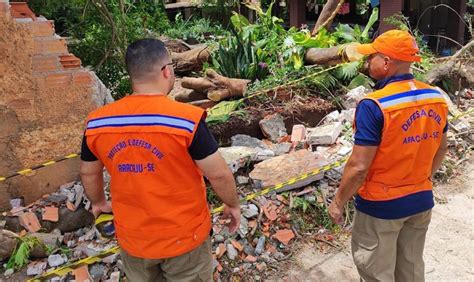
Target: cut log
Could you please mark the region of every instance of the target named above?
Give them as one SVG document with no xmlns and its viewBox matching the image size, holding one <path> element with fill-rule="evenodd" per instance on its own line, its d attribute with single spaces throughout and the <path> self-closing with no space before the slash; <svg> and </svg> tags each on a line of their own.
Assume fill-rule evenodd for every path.
<svg viewBox="0 0 474 282">
<path fill-rule="evenodd" d="M 192 101 L 194 102 L 189 102 L 189 104 L 200 107 L 204 109 L 206 109 L 211 108 L 217 104 L 217 102 L 212 101 L 208 99 L 202 99 L 204 100 Z"/>
<path fill-rule="evenodd" d="M 207 98 L 206 94 L 194 90 L 188 89 L 191 91 L 184 91 L 179 93 L 174 96 L 174 100 L 180 102 L 186 103 L 200 100 L 205 99 Z"/>
<path fill-rule="evenodd" d="M 341 47 L 335 46 L 337 47 L 323 48 L 310 48 L 307 50 L 304 58 L 305 64 L 310 65 L 334 65 L 342 62 L 342 58 L 340 55 L 339 48 Z"/>
<path fill-rule="evenodd" d="M 225 88 L 229 89 L 230 93 L 230 96 L 236 96 L 241 97 L 245 95 L 247 89 L 247 85 L 251 82 L 251 80 L 231 78 L 228 78 L 218 74 L 217 72 L 211 69 L 208 69 L 206 73 L 207 78 L 209 79 L 220 88 Z"/>
<path fill-rule="evenodd" d="M 196 71 L 201 71 L 204 63 L 209 61 L 210 53 L 207 46 L 197 48 L 193 49 L 180 53 L 171 53 L 172 60 L 175 65 L 175 73 L 181 74 Z"/>
<path fill-rule="evenodd" d="M 208 91 L 207 97 L 211 100 L 215 102 L 217 102 L 223 100 L 232 96 L 231 92 L 230 90 L 226 88 L 221 88 L 223 89 L 217 89 Z"/>
<path fill-rule="evenodd" d="M 184 77 L 181 83 L 182 87 L 195 90 L 196 91 L 204 93 L 207 93 L 208 90 L 217 87 L 214 83 L 209 80 L 205 78 L 200 78 Z"/>
</svg>

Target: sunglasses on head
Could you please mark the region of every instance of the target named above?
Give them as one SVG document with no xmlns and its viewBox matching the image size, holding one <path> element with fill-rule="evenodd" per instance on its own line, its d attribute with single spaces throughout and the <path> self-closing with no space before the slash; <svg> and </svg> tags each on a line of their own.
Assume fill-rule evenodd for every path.
<svg viewBox="0 0 474 282">
<path fill-rule="evenodd" d="M 166 66 L 170 65 L 174 66 L 172 67 L 174 68 L 176 64 L 174 62 L 168 63 L 164 65 L 161 69 L 162 72 L 164 70 Z"/>
</svg>

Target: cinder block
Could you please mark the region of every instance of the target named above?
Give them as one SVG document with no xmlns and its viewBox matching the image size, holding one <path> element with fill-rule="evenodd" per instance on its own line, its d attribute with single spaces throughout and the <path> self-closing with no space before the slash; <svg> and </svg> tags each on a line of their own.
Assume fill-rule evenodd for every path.
<svg viewBox="0 0 474 282">
<path fill-rule="evenodd" d="M 54 26 L 54 22 L 52 21 L 34 21 L 32 24 L 33 31 L 33 35 L 36 37 L 44 37 L 53 36 L 55 33 Z"/>
<path fill-rule="evenodd" d="M 314 128 L 308 129 L 307 139 L 309 144 L 314 145 L 330 145 L 335 143 L 338 137 L 342 131 L 343 127 L 342 123 L 338 122 L 334 122 L 325 125 Z"/>
<path fill-rule="evenodd" d="M 56 73 L 54 74 L 50 74 L 45 77 L 46 86 L 50 88 L 65 88 L 70 86 L 71 84 L 72 78 L 72 74 L 70 73 Z"/>
<path fill-rule="evenodd" d="M 60 69 L 60 67 L 59 60 L 57 56 L 53 55 L 46 56 L 36 55 L 37 56 L 33 56 L 32 63 L 33 72 L 39 72 L 56 71 Z"/>
<path fill-rule="evenodd" d="M 67 45 L 65 39 L 59 37 L 53 36 L 55 37 L 43 37 L 35 38 L 34 43 L 34 54 L 37 55 L 60 54 L 66 54 L 67 52 Z"/>
</svg>

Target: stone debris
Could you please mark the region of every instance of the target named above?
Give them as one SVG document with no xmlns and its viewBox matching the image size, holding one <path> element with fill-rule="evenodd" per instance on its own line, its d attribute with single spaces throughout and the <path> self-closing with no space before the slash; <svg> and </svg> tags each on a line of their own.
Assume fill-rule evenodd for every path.
<svg viewBox="0 0 474 282">
<path fill-rule="evenodd" d="M 366 88 L 363 86 L 359 86 L 349 91 L 344 97 L 343 101 L 343 105 L 346 109 L 355 108 L 356 108 L 357 104 L 368 94 L 372 91 L 371 90 Z"/>
<path fill-rule="evenodd" d="M 259 211 L 257 206 L 253 204 L 250 204 L 250 205 L 242 207 L 242 211 L 241 211 L 243 216 L 248 219 L 255 217 L 259 214 Z"/>
<path fill-rule="evenodd" d="M 341 133 L 343 129 L 343 126 L 341 122 L 333 122 L 314 128 L 308 128 L 308 143 L 312 145 L 330 145 L 334 144 Z"/>
<path fill-rule="evenodd" d="M 249 183 L 249 178 L 245 176 L 237 176 L 236 179 L 237 184 L 240 185 L 244 185 Z"/>
<path fill-rule="evenodd" d="M 265 136 L 271 140 L 275 142 L 276 142 L 282 137 L 287 135 L 286 129 L 283 116 L 277 113 L 275 113 L 267 116 L 259 122 L 260 127 L 264 135 Z"/>
<path fill-rule="evenodd" d="M 47 262 L 41 261 L 34 261 L 30 263 L 29 263 L 27 267 L 27 272 L 25 273 L 29 276 L 34 276 L 42 274 L 46 270 L 47 266 Z"/>
<path fill-rule="evenodd" d="M 49 256 L 47 262 L 48 260 L 48 265 L 51 267 L 56 267 L 61 265 L 67 262 L 68 260 L 65 254 L 62 255 L 58 254 L 54 254 Z"/>
<path fill-rule="evenodd" d="M 259 163 L 254 166 L 254 170 L 249 175 L 257 188 L 269 187 L 273 185 L 287 181 L 290 179 L 309 172 L 317 168 L 321 167 L 327 163 L 324 157 L 319 154 L 305 150 L 300 150 L 296 152 L 276 157 Z M 314 181 L 321 179 L 324 175 L 323 173 L 319 173 L 290 185 L 288 185 L 279 190 L 281 192 L 305 186 Z"/>
<path fill-rule="evenodd" d="M 269 149 L 269 147 L 261 140 L 257 138 L 252 137 L 248 135 L 240 134 L 234 135 L 236 136 L 231 137 L 231 146 L 235 147 L 236 146 L 240 146 L 254 148 Z"/>
<path fill-rule="evenodd" d="M 227 255 L 230 260 L 235 260 L 237 258 L 238 254 L 238 252 L 232 244 L 229 243 L 226 245 Z"/>
</svg>

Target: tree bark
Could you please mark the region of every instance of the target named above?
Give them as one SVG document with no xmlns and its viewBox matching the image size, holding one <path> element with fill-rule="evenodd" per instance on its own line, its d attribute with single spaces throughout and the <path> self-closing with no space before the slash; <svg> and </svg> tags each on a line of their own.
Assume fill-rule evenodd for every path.
<svg viewBox="0 0 474 282">
<path fill-rule="evenodd" d="M 321 29 L 325 27 L 330 26 L 333 20 L 340 8 L 344 2 L 344 0 L 328 0 L 326 4 L 324 6 L 312 32 L 312 36 L 316 35 L 320 30 Z"/>
<path fill-rule="evenodd" d="M 172 60 L 175 65 L 175 73 L 180 74 L 196 71 L 201 71 L 204 63 L 209 61 L 210 53 L 207 46 L 197 48 L 193 49 L 180 53 L 171 53 Z"/>
<path fill-rule="evenodd" d="M 325 48 L 310 48 L 307 50 L 304 58 L 305 64 L 310 65 L 334 65 L 342 62 L 342 59 L 339 53 L 340 46 Z"/>
</svg>

